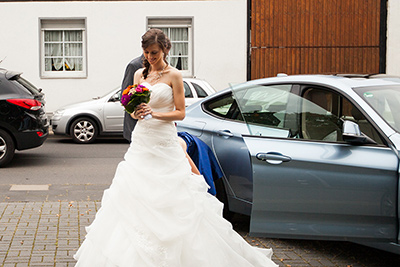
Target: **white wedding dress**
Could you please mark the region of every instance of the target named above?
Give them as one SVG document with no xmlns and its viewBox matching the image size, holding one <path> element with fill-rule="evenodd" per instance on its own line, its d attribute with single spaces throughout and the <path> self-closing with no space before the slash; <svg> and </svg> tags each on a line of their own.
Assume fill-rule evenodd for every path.
<svg viewBox="0 0 400 267">
<path fill-rule="evenodd" d="M 76 266 L 91 267 L 128 267 L 132 266 L 143 267 L 219 267 L 278 266 L 271 260 L 272 250 L 253 247 L 244 240 L 221 215 L 223 206 L 216 198 L 207 192 L 208 186 L 202 176 L 192 174 L 190 166 L 178 141 L 177 133 L 174 123 L 153 119 L 138 121 L 132 135 L 132 142 L 122 162 L 118 166 L 110 188 L 104 191 L 101 205 L 92 224 L 86 228 L 87 236 L 74 257 L 78 261 Z M 152 91 L 150 105 L 155 112 L 166 112 L 174 109 L 172 88 L 163 82 L 152 86 L 145 84 Z"/>
</svg>

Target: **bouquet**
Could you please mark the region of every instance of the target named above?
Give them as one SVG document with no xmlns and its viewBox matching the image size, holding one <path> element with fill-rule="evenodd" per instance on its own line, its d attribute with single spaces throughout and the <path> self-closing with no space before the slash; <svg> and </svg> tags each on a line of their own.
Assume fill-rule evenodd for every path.
<svg viewBox="0 0 400 267">
<path fill-rule="evenodd" d="M 149 89 L 142 85 L 134 84 L 136 85 L 129 85 L 123 92 L 121 98 L 121 103 L 124 107 L 126 112 L 130 114 L 134 112 L 135 111 L 137 106 L 142 103 L 148 103 L 150 99 L 150 95 L 151 93 Z M 144 119 L 149 119 L 152 117 L 151 114 L 147 114 Z"/>
</svg>

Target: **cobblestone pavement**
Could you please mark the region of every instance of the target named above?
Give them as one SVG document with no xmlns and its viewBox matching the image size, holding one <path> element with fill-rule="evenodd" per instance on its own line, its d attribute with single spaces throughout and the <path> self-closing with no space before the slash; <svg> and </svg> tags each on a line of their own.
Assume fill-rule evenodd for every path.
<svg viewBox="0 0 400 267">
<path fill-rule="evenodd" d="M 85 226 L 89 225 L 94 218 L 96 212 L 100 206 L 100 201 L 63 201 L 14 202 L 0 202 L 0 266 L 75 266 L 73 256 L 85 236 Z M 399 256 L 366 247 L 344 242 L 334 242 L 287 240 L 260 238 L 253 238 L 248 235 L 248 217 L 239 215 L 233 219 L 233 227 L 251 244 L 255 246 L 274 248 L 273 261 L 282 266 L 341 266 L 345 267 L 370 266 L 400 266 L 400 260 Z"/>
</svg>

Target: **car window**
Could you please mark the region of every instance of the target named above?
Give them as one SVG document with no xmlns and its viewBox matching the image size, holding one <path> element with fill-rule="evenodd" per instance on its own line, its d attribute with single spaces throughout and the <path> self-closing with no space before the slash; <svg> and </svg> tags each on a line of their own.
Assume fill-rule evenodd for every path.
<svg viewBox="0 0 400 267">
<path fill-rule="evenodd" d="M 25 79 L 20 76 L 16 76 L 16 81 L 23 86 L 29 91 L 33 94 L 35 95 L 40 94 L 39 88 L 38 90 L 32 83 L 31 83 Z"/>
<path fill-rule="evenodd" d="M 301 123 L 301 137 L 305 139 L 331 141 L 338 141 L 341 137 L 341 126 L 338 115 L 338 97 L 330 92 L 311 88 L 306 90 L 303 96 L 304 99 L 302 104 Z"/>
<path fill-rule="evenodd" d="M 356 106 L 355 106 L 344 97 L 334 92 L 325 89 L 317 88 L 307 88 L 303 94 L 303 98 L 301 118 L 301 132 L 299 137 L 304 139 L 337 142 L 342 142 L 342 126 L 344 120 L 350 120 L 357 123 L 360 127 L 361 132 L 369 137 L 379 144 L 383 144 L 382 139 L 378 133 Z"/>
<path fill-rule="evenodd" d="M 395 130 L 400 133 L 400 116 L 397 115 L 400 113 L 400 86 L 396 85 L 387 85 L 385 86 L 374 87 L 358 88 L 354 89 L 384 120 Z"/>
<path fill-rule="evenodd" d="M 234 98 L 238 101 L 223 99 L 213 104 L 218 104 L 215 112 L 223 113 L 228 118 L 232 118 L 232 108 L 236 103 L 239 108 L 241 116 L 235 116 L 245 121 L 251 135 L 260 136 L 303 139 L 319 141 L 334 142 L 343 142 L 342 137 L 342 128 L 344 120 L 350 120 L 359 124 L 361 132 L 380 144 L 384 144 L 383 140 L 374 127 L 356 107 L 342 95 L 324 88 L 307 86 L 302 86 L 301 96 L 297 93 L 293 93 L 293 85 L 289 84 L 281 85 L 256 86 L 252 85 L 245 87 L 240 86 L 232 88 Z M 228 103 L 231 105 L 223 105 L 222 103 Z M 296 88 L 300 88 L 298 84 Z"/>
<path fill-rule="evenodd" d="M 282 137 L 289 137 L 291 133 L 285 122 L 285 116 L 291 93 L 290 92 L 292 85 L 289 84 L 285 85 L 277 85 L 265 86 L 259 85 L 246 88 L 242 88 L 238 90 L 234 89 L 235 100 L 236 98 L 243 118 L 247 124 L 250 134 L 259 136 Z"/>
<path fill-rule="evenodd" d="M 186 83 L 188 82 L 184 82 L 185 98 L 193 98 L 193 95 L 191 90 L 188 84 Z"/>
<path fill-rule="evenodd" d="M 195 89 L 196 93 L 197 93 L 198 97 L 204 97 L 208 96 L 204 89 L 199 85 L 196 83 L 192 82 L 192 84 Z"/>
<path fill-rule="evenodd" d="M 211 99 L 203 104 L 203 107 L 205 111 L 223 119 L 230 119 L 234 120 L 243 121 L 243 119 L 240 112 L 236 102 L 232 95 L 232 93 L 228 93 L 219 97 Z"/>
<path fill-rule="evenodd" d="M 120 102 L 121 100 L 121 94 L 119 90 L 118 92 L 117 92 L 111 96 L 110 97 L 108 101 L 109 102 Z"/>
<path fill-rule="evenodd" d="M 0 93 L 3 94 L 15 94 L 15 93 L 19 94 L 32 96 L 32 92 L 15 80 L 0 79 Z"/>
</svg>

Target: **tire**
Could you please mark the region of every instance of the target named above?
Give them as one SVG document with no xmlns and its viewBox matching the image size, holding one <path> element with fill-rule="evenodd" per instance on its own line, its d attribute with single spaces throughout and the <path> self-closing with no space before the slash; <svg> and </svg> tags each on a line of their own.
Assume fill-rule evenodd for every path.
<svg viewBox="0 0 400 267">
<path fill-rule="evenodd" d="M 99 128 L 94 120 L 86 117 L 82 117 L 84 118 L 79 118 L 73 121 L 70 128 L 70 134 L 74 142 L 80 144 L 86 144 L 93 143 L 96 139 L 98 135 L 99 129 Z"/>
<path fill-rule="evenodd" d="M 5 166 L 13 159 L 15 151 L 15 146 L 14 142 L 12 138 L 8 133 L 3 130 L 0 129 L 0 167 L 4 167 Z"/>
<path fill-rule="evenodd" d="M 234 215 L 234 212 L 231 212 L 229 208 L 229 204 L 228 199 L 226 192 L 225 187 L 223 180 L 225 178 L 222 178 L 218 179 L 214 182 L 216 189 L 217 194 L 216 195 L 217 199 L 224 204 L 223 212 L 223 216 L 226 220 L 231 221 Z"/>
</svg>

